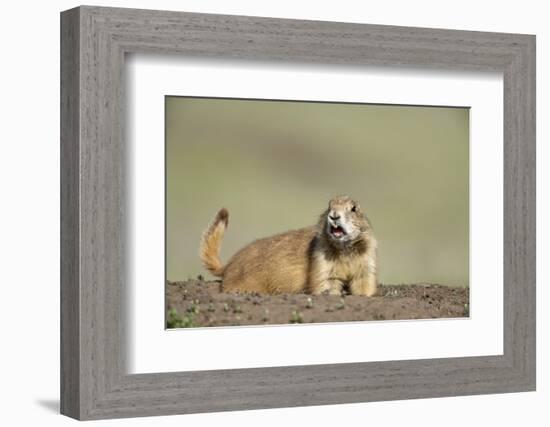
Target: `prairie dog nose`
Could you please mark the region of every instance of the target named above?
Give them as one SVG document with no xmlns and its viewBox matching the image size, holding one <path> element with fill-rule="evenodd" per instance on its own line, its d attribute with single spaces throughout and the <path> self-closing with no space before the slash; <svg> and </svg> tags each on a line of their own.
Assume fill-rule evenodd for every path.
<svg viewBox="0 0 550 427">
<path fill-rule="evenodd" d="M 340 217 L 339 213 L 333 211 L 329 213 L 329 218 L 334 221 L 340 219 Z"/>
</svg>

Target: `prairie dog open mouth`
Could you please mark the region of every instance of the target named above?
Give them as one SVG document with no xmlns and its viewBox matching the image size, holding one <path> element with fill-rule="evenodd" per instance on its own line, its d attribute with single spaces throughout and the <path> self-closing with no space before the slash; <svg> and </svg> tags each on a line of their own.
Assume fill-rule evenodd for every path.
<svg viewBox="0 0 550 427">
<path fill-rule="evenodd" d="M 341 238 L 346 235 L 346 233 L 344 229 L 340 226 L 336 226 L 330 225 L 330 226 L 329 230 L 331 235 L 337 238 Z"/>
</svg>

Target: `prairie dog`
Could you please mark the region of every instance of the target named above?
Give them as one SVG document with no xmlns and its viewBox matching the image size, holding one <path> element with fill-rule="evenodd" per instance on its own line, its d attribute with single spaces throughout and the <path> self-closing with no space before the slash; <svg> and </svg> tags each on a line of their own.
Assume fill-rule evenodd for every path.
<svg viewBox="0 0 550 427">
<path fill-rule="evenodd" d="M 213 274 L 222 278 L 222 291 L 227 292 L 255 292 L 267 294 L 292 293 L 331 294 L 340 295 L 346 286 L 352 294 L 371 296 L 375 294 L 377 289 L 377 242 L 370 223 L 357 202 L 347 196 L 338 196 L 330 200 L 328 207 L 321 215 L 316 225 L 295 230 L 256 240 L 244 247 L 232 256 L 225 266 L 220 262 L 219 253 L 222 239 L 228 224 L 228 211 L 224 208 L 218 212 L 213 222 L 203 233 L 200 248 L 200 257 L 204 267 Z"/>
</svg>

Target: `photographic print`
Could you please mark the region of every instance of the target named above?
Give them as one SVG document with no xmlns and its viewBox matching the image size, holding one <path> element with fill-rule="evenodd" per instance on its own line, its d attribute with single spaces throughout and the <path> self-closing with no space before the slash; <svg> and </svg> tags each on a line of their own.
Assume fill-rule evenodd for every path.
<svg viewBox="0 0 550 427">
<path fill-rule="evenodd" d="M 469 317 L 469 108 L 460 106 L 424 106 L 258 99 L 239 99 L 171 96 L 165 97 L 166 213 L 166 328 L 213 327 Z"/>
<path fill-rule="evenodd" d="M 345 23 L 151 10 L 80 6 L 61 13 L 60 240 L 60 412 L 78 420 L 153 416 L 532 391 L 536 388 L 536 43 L 535 35 Z M 397 79 L 371 80 L 370 66 Z M 271 78 L 281 69 L 284 80 Z M 408 71 L 421 78 L 408 80 Z"/>
</svg>

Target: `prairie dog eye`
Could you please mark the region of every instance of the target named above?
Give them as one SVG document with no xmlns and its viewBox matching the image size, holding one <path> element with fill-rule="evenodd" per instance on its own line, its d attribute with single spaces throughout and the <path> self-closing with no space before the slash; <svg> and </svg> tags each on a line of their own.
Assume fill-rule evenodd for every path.
<svg viewBox="0 0 550 427">
<path fill-rule="evenodd" d="M 357 210 L 357 209 L 356 205 L 353 205 L 351 209 L 352 212 L 356 212 Z"/>
</svg>

